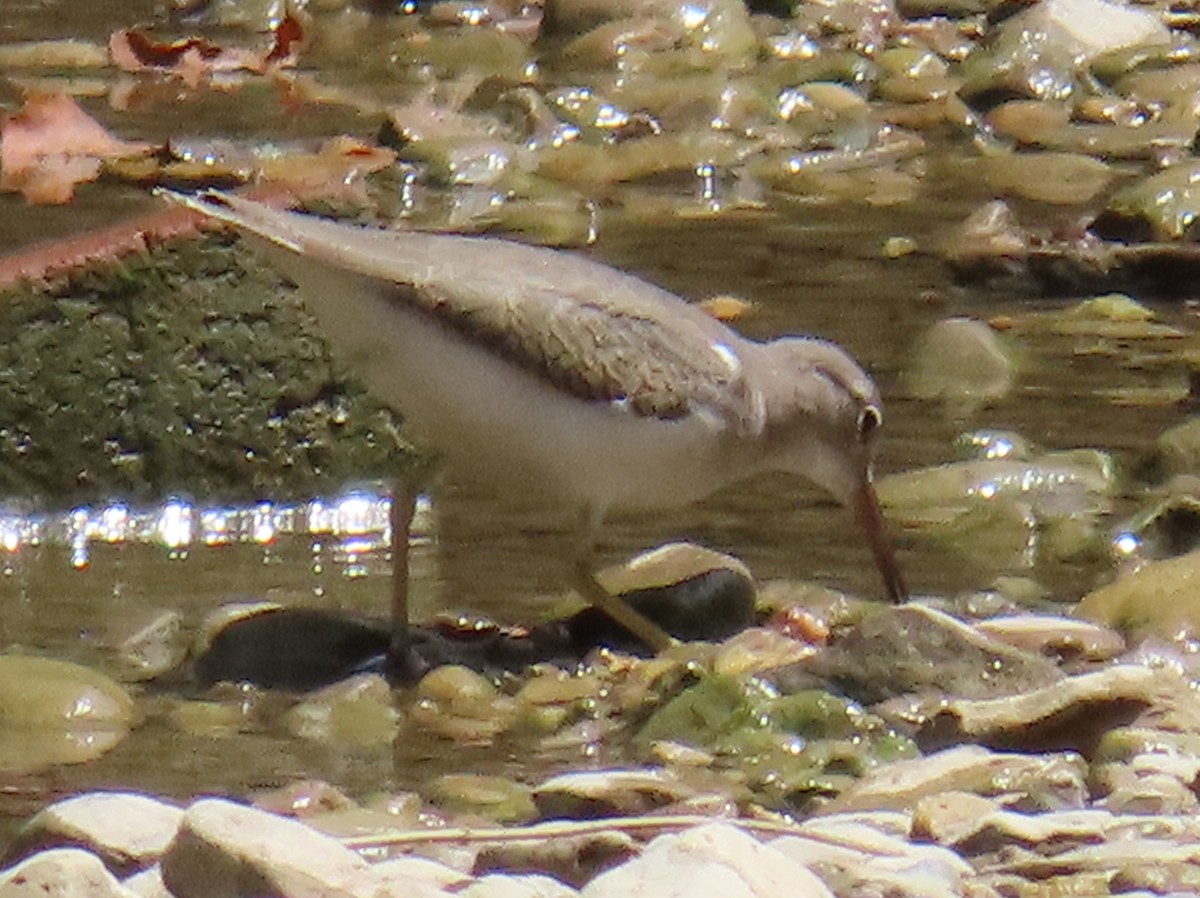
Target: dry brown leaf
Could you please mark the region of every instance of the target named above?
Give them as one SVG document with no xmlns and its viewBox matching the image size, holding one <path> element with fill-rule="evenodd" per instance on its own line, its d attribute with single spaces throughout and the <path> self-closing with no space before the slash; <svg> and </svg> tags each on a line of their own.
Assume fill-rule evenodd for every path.
<svg viewBox="0 0 1200 898">
<path fill-rule="evenodd" d="M 304 25 L 298 16 L 288 15 L 274 28 L 272 45 L 266 49 L 249 49 L 219 46 L 201 38 L 188 38 L 172 41 L 159 41 L 140 31 L 130 29 L 116 32 L 110 37 L 109 50 L 115 65 L 130 72 L 156 71 L 176 75 L 190 87 L 196 87 L 207 77 L 217 72 L 247 71 L 261 74 L 273 68 L 292 64 L 304 39 Z"/>
<path fill-rule="evenodd" d="M 0 123 L 0 191 L 21 192 L 29 203 L 64 203 L 70 200 L 75 184 L 93 180 L 98 176 L 102 160 L 145 155 L 154 151 L 149 143 L 125 141 L 115 137 L 65 94 L 34 94 L 28 96 L 21 111 Z"/>
</svg>

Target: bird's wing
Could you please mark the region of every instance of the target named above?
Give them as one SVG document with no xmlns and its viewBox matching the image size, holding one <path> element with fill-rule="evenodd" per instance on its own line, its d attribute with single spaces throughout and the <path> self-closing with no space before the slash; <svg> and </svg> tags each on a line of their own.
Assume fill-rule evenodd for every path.
<svg viewBox="0 0 1200 898">
<path fill-rule="evenodd" d="M 578 398 L 618 405 L 639 416 L 671 420 L 693 415 L 710 415 L 718 425 L 742 433 L 762 430 L 763 402 L 747 381 L 740 357 L 750 344 L 701 310 L 649 283 L 577 255 L 498 239 L 364 229 L 272 208 L 230 195 L 185 196 L 168 193 L 169 198 L 266 239 L 311 262 L 331 266 L 393 286 L 392 300 L 418 310 Z"/>
<path fill-rule="evenodd" d="M 491 346 L 508 358 L 535 371 L 558 387 L 580 398 L 618 404 L 641 416 L 674 419 L 698 413 L 716 415 L 740 431 L 752 427 L 745 381 L 735 342 L 706 323 L 656 314 L 640 304 L 615 301 L 612 294 L 598 300 L 587 284 L 576 281 L 550 287 L 535 286 L 518 300 L 510 297 L 498 302 L 476 302 L 475 288 L 459 291 L 456 310 L 444 320 L 478 342 Z"/>
</svg>

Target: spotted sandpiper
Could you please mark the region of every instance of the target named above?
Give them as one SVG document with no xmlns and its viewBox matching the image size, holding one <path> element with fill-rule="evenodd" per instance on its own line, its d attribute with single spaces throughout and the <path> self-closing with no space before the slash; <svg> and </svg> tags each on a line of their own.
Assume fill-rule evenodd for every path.
<svg viewBox="0 0 1200 898">
<path fill-rule="evenodd" d="M 514 493 L 544 497 L 578 511 L 580 526 L 573 566 L 578 590 L 655 651 L 673 641 L 661 628 L 597 585 L 591 561 L 597 531 L 606 514 L 687 505 L 739 480 L 774 471 L 796 474 L 818 485 L 857 514 L 892 602 L 907 599 L 872 484 L 872 447 L 882 419 L 879 392 L 870 377 L 838 345 L 811 337 L 787 337 L 764 343 L 748 340 L 694 305 L 643 280 L 578 255 L 500 239 L 361 228 L 278 209 L 215 191 L 196 197 L 168 194 L 176 201 L 242 231 L 294 283 L 334 349 L 376 397 L 400 412 L 418 440 L 439 452 L 450 465 Z M 412 489 L 393 502 L 396 570 L 393 603 L 393 659 L 409 646 L 405 564 Z"/>
</svg>

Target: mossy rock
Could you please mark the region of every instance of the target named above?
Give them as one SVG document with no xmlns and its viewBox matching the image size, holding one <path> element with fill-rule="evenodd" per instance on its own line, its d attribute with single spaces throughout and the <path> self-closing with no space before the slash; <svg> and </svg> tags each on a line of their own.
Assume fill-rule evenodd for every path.
<svg viewBox="0 0 1200 898">
<path fill-rule="evenodd" d="M 292 291 L 226 238 L 178 240 L 115 265 L 83 271 L 47 289 L 23 288 L 0 296 L 0 332 L 9 335 L 0 347 L 0 497 L 60 506 L 118 496 L 137 501 L 178 493 L 209 500 L 304 497 L 350 481 L 390 477 L 414 457 L 400 434 L 397 417 L 372 399 L 331 361 L 319 333 Z"/>
</svg>

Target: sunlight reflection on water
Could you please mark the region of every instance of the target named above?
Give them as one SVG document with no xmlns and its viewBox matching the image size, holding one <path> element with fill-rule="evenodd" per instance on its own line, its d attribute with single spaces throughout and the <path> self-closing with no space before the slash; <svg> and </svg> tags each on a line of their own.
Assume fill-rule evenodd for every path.
<svg viewBox="0 0 1200 898">
<path fill-rule="evenodd" d="M 47 545 L 68 547 L 71 566 L 80 571 L 89 567 L 94 545 L 142 544 L 162 546 L 169 558 L 182 559 L 195 549 L 240 544 L 272 545 L 281 536 L 306 535 L 322 539 L 314 541 L 314 553 L 328 547 L 335 556 L 347 559 L 346 576 L 355 576 L 355 560 L 365 554 L 390 549 L 390 498 L 384 493 L 355 489 L 338 496 L 317 498 L 304 503 L 278 503 L 263 500 L 252 505 L 204 505 L 174 496 L 153 507 L 134 508 L 119 500 L 102 506 L 79 506 L 64 514 L 0 512 L 0 567 L 11 572 L 11 562 L 23 549 Z M 419 497 L 410 540 L 418 545 L 430 542 L 432 529 L 429 497 Z"/>
</svg>

